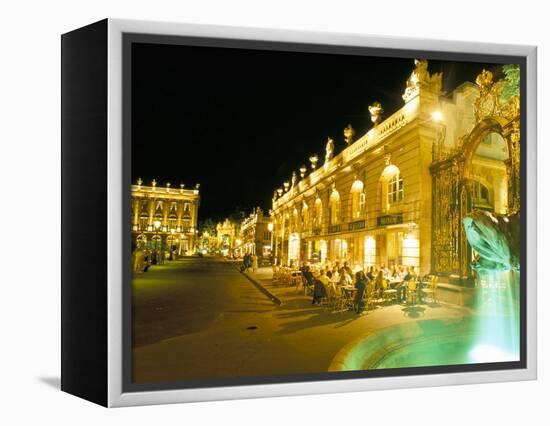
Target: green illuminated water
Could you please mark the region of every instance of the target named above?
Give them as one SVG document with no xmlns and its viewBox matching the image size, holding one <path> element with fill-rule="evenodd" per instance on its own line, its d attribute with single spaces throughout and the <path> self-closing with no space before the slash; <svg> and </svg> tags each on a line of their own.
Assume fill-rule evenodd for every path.
<svg viewBox="0 0 550 426">
<path fill-rule="evenodd" d="M 377 369 L 469 364 L 514 361 L 519 360 L 519 273 L 511 271 L 482 271 L 478 276 L 475 305 L 472 316 L 457 320 L 427 320 L 393 327 L 370 338 L 370 348 L 362 352 L 361 369 Z"/>
<path fill-rule="evenodd" d="M 515 361 L 519 360 L 520 335 L 519 318 L 519 272 L 480 270 L 476 279 L 475 300 L 471 315 L 458 319 L 413 320 L 381 330 L 359 342 L 348 352 L 343 366 L 337 368 L 346 370 L 379 369 L 470 364 Z"/>
</svg>

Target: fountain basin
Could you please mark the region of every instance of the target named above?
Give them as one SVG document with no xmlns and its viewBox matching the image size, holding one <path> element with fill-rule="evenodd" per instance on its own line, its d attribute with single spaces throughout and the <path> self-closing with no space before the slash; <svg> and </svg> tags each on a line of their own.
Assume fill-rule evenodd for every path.
<svg viewBox="0 0 550 426">
<path fill-rule="evenodd" d="M 366 335 L 345 346 L 336 356 L 329 367 L 329 371 L 345 371 L 451 365 L 459 365 L 486 362 L 519 361 L 519 352 L 513 338 L 505 333 L 496 333 L 491 336 L 481 332 L 478 324 L 490 322 L 494 319 L 474 315 L 467 318 L 447 320 L 436 319 L 415 321 L 388 327 Z"/>
</svg>

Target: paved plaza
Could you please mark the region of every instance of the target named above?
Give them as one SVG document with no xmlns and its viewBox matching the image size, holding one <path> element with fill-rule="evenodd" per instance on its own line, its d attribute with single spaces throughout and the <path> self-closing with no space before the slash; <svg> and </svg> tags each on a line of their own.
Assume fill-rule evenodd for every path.
<svg viewBox="0 0 550 426">
<path fill-rule="evenodd" d="M 334 358 L 344 346 L 355 339 L 389 326 L 421 319 L 458 318 L 471 312 L 467 309 L 450 304 L 420 305 L 412 309 L 399 305 L 377 307 L 359 316 L 351 312 L 332 312 L 324 307 L 312 306 L 310 297 L 292 287 L 276 285 L 271 281 L 271 268 L 261 268 L 254 274 L 249 274 L 257 285 L 239 272 L 235 264 L 216 257 L 186 257 L 166 264 L 152 266 L 148 272 L 135 274 L 133 281 L 133 296 L 134 382 L 139 383 L 165 381 L 326 372 Z M 282 301 L 279 306 L 258 289 L 258 283 Z"/>
</svg>

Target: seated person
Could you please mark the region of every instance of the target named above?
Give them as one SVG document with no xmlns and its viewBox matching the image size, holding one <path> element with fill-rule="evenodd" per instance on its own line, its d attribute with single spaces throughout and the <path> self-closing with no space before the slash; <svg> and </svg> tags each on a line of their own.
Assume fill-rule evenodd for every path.
<svg viewBox="0 0 550 426">
<path fill-rule="evenodd" d="M 353 281 L 351 275 L 343 268 L 341 268 L 339 272 L 339 285 L 343 286 L 347 286 L 352 285 Z"/>
<path fill-rule="evenodd" d="M 405 301 L 407 288 L 409 281 L 413 279 L 416 279 L 414 273 L 414 268 L 407 268 L 407 271 L 403 278 L 403 281 L 396 286 L 397 292 L 397 302 L 400 303 L 404 301 Z"/>
<path fill-rule="evenodd" d="M 315 278 L 314 277 L 311 271 L 309 266 L 305 265 L 302 271 L 302 275 L 306 282 L 308 287 L 313 286 Z"/>
<path fill-rule="evenodd" d="M 371 280 L 371 281 L 375 279 L 374 267 L 372 266 L 370 266 L 366 275 L 369 280 Z"/>
<path fill-rule="evenodd" d="M 351 276 L 353 275 L 352 269 L 349 266 L 348 262 L 346 262 L 348 261 L 344 262 L 343 270 L 344 268 L 346 272 Z"/>
<path fill-rule="evenodd" d="M 381 296 L 383 292 L 384 288 L 383 289 L 383 284 L 384 276 L 382 268 L 377 274 L 373 282 L 374 288 L 375 288 L 374 292 L 379 296 Z"/>
<path fill-rule="evenodd" d="M 326 291 L 326 287 L 328 284 L 328 278 L 322 269 L 318 278 L 313 280 L 313 297 L 312 304 L 319 304 L 322 298 L 326 297 L 327 293 Z"/>
<path fill-rule="evenodd" d="M 332 272 L 332 276 L 331 276 L 333 284 L 334 283 L 339 283 L 340 277 L 338 271 L 338 269 L 334 268 L 333 268 Z"/>
</svg>

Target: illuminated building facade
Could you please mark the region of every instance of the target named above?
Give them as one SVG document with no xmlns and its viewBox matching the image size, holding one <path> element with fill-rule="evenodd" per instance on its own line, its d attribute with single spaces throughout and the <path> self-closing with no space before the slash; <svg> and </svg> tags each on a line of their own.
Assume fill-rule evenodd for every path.
<svg viewBox="0 0 550 426">
<path fill-rule="evenodd" d="M 169 182 L 165 187 L 158 187 L 156 180 L 152 181 L 151 186 L 144 186 L 142 180 L 138 179 L 137 184 L 132 185 L 131 192 L 132 230 L 132 242 L 134 247 L 146 247 L 153 249 L 175 250 L 181 255 L 194 253 L 197 231 L 197 218 L 200 201 L 199 187 L 198 183 L 193 189 L 186 189 L 183 184 L 178 188 L 172 188 Z"/>
<path fill-rule="evenodd" d="M 232 255 L 234 250 L 236 246 L 237 240 L 238 226 L 229 219 L 227 218 L 222 222 L 218 223 L 216 227 L 217 241 L 217 247 L 220 253 L 225 256 Z"/>
<path fill-rule="evenodd" d="M 447 95 L 441 95 L 442 75 L 429 73 L 427 60 L 415 60 L 415 67 L 406 83 L 402 108 L 383 120 L 381 104 L 375 103 L 369 107 L 373 127 L 365 134 L 356 139 L 351 126 L 346 127 L 343 135 L 348 147 L 334 156 L 334 140 L 328 139 L 324 159 L 312 154 L 309 169 L 304 165 L 281 187 L 274 191 L 272 209 L 275 260 L 280 264 L 289 264 L 303 261 L 320 262 L 348 261 L 353 268 L 364 268 L 371 265 L 414 266 L 420 274 L 436 273 L 466 280 L 471 275 L 469 264 L 474 256 L 465 237 L 461 221 L 466 214 L 476 208 L 504 214 L 519 211 L 519 67 L 507 65 L 496 70 L 501 78 L 493 83 L 493 73 L 484 70 L 474 83 L 466 82 Z"/>
<path fill-rule="evenodd" d="M 270 218 L 263 213 L 262 209 L 258 207 L 254 209 L 252 213 L 242 221 L 240 228 L 240 237 L 239 254 L 243 255 L 247 253 L 251 254 L 255 254 L 260 258 L 269 259 L 271 252 L 271 243 Z"/>
</svg>

